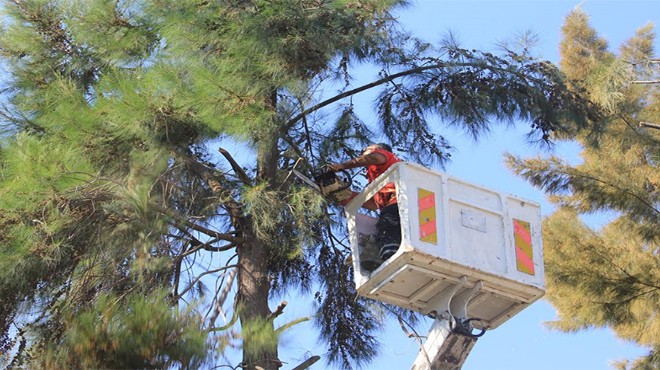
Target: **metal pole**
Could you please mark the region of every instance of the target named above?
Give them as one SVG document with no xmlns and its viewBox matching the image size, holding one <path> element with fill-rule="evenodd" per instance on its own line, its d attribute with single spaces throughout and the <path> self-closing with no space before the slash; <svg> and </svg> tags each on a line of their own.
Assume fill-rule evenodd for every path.
<svg viewBox="0 0 660 370">
<path fill-rule="evenodd" d="M 471 335 L 472 326 L 467 316 L 467 303 L 483 288 L 483 282 L 479 281 L 468 289 L 468 279 L 464 275 L 453 285 L 445 289 L 439 296 L 435 298 L 433 304 L 437 309 L 428 314 L 435 319 L 425 342 L 413 365 L 411 370 L 460 370 L 478 338 L 482 333 L 478 335 Z"/>
</svg>

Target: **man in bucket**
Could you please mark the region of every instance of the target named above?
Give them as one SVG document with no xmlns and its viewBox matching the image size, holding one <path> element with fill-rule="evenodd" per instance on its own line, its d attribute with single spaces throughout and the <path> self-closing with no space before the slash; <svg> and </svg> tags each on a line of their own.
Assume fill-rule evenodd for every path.
<svg viewBox="0 0 660 370">
<path fill-rule="evenodd" d="M 362 206 L 371 210 L 379 210 L 376 239 L 380 247 L 380 261 L 363 261 L 360 266 L 367 271 L 373 271 L 383 262 L 396 253 L 401 242 L 401 232 L 400 219 L 394 183 L 388 183 Z M 392 149 L 388 144 L 379 143 L 369 145 L 359 157 L 337 164 L 331 164 L 327 166 L 333 172 L 360 167 L 366 167 L 367 173 L 367 179 L 369 184 L 394 164 L 402 161 L 392 153 Z"/>
</svg>

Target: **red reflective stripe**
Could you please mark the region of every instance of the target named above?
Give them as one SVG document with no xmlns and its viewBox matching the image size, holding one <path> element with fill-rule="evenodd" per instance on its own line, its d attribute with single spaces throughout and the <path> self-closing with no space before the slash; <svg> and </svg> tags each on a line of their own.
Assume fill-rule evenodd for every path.
<svg viewBox="0 0 660 370">
<path fill-rule="evenodd" d="M 516 255 L 518 263 L 521 264 L 528 269 L 529 273 L 534 274 L 534 264 L 532 259 L 518 246 L 516 246 Z"/>
<path fill-rule="evenodd" d="M 530 230 L 530 226 L 529 222 L 513 219 L 515 245 L 515 249 L 517 268 L 519 271 L 533 275 L 535 275 L 533 259 L 533 249 Z"/>
<path fill-rule="evenodd" d="M 437 229 L 435 219 L 420 225 L 420 236 L 423 237 L 438 233 L 437 232 Z"/>
<path fill-rule="evenodd" d="M 421 211 L 435 206 L 435 198 L 433 193 L 430 194 L 418 200 L 418 206 L 420 210 Z"/>
<path fill-rule="evenodd" d="M 529 245 L 531 245 L 531 236 L 528 230 L 524 227 L 516 220 L 514 218 L 513 222 L 515 234 L 520 237 L 522 241 Z"/>
<path fill-rule="evenodd" d="M 419 228 L 420 241 L 438 245 L 437 226 L 436 217 L 437 217 L 435 205 L 435 193 L 431 191 L 420 188 L 418 188 L 417 197 Z"/>
</svg>

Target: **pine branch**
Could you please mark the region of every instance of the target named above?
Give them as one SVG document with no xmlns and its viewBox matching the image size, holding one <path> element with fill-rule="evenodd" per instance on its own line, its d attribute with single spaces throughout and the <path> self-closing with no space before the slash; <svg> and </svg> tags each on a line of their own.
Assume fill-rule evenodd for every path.
<svg viewBox="0 0 660 370">
<path fill-rule="evenodd" d="M 220 313 L 223 311 L 222 306 L 226 300 L 229 294 L 232 285 L 237 273 L 237 269 L 233 269 L 228 272 L 227 282 L 221 283 L 222 289 L 219 296 L 216 296 L 216 301 L 214 313 L 212 317 L 210 318 L 209 323 L 213 326 L 215 322 Z"/>
<path fill-rule="evenodd" d="M 605 261 L 618 270 L 630 279 L 642 285 L 647 286 L 654 289 L 651 290 L 660 290 L 660 286 L 654 285 L 655 284 L 645 282 L 632 275 L 624 268 L 615 263 L 614 261 L 607 257 L 598 250 L 599 249 L 591 246 L 590 250 Z"/>
<path fill-rule="evenodd" d="M 467 51 L 457 50 L 455 54 L 474 61 L 468 62 L 447 62 L 432 58 L 426 58 L 430 63 L 390 75 L 351 90 L 344 92 L 304 110 L 286 122 L 284 128 L 290 128 L 308 114 L 347 97 L 406 76 L 419 75 L 430 70 L 448 69 L 446 76 L 448 85 L 445 90 L 455 99 L 468 99 L 470 103 L 457 104 L 458 111 L 447 112 L 458 119 L 463 118 L 473 123 L 483 121 L 485 116 L 493 114 L 500 118 L 512 118 L 517 114 L 524 118 L 531 118 L 533 129 L 543 131 L 543 140 L 548 140 L 550 132 L 561 129 L 561 117 L 576 114 L 581 116 L 575 120 L 579 124 L 595 120 L 601 114 L 594 104 L 574 93 L 565 89 L 559 77 L 549 62 L 534 62 L 513 58 L 519 65 L 486 53 L 480 58 Z M 475 85 L 476 89 L 497 89 L 498 84 L 489 86 L 489 83 L 508 81 L 514 85 L 513 89 L 519 90 L 516 96 L 509 98 L 513 102 L 506 102 L 507 110 L 503 113 L 494 108 L 482 111 L 472 104 L 472 93 L 467 91 L 459 97 L 452 94 L 465 88 L 462 79 L 478 81 L 483 80 Z M 414 114 L 414 110 L 435 109 L 435 102 L 443 106 L 442 96 L 436 96 L 440 81 L 436 88 L 428 91 L 414 91 L 426 96 L 420 107 L 400 113 Z M 505 79 L 505 75 L 517 78 L 512 82 Z M 458 72 L 451 73 L 451 69 L 462 69 Z M 471 127 L 472 131 L 479 130 L 479 127 Z M 485 72 L 488 76 L 478 77 Z M 461 108 L 470 110 L 462 113 Z M 548 107 L 549 103 L 553 108 Z"/>
<path fill-rule="evenodd" d="M 527 169 L 526 171 L 522 168 L 513 168 L 516 173 L 529 181 L 534 185 L 552 194 L 556 194 L 562 191 L 567 191 L 571 187 L 575 193 L 576 186 L 569 181 L 571 179 L 583 179 L 588 180 L 602 184 L 606 187 L 610 187 L 619 191 L 622 195 L 626 195 L 635 199 L 645 207 L 656 213 L 660 212 L 655 206 L 631 191 L 622 188 L 605 180 L 592 176 L 587 175 L 572 168 L 567 169 L 560 165 L 561 168 L 555 169 L 542 169 L 542 175 L 536 175 L 534 170 Z M 563 183 L 558 187 L 559 180 L 563 180 Z M 509 161 L 514 161 L 513 157 L 510 157 Z M 520 166 L 524 166 L 521 162 Z"/>
<path fill-rule="evenodd" d="M 613 188 L 620 191 L 622 194 L 626 194 L 638 200 L 642 204 L 647 207 L 651 210 L 659 214 L 660 214 L 660 210 L 654 207 L 654 205 L 649 203 L 644 199 L 628 190 L 622 188 L 616 185 L 592 176 L 585 175 L 581 173 L 575 173 L 573 174 L 569 174 L 569 176 L 582 178 L 594 181 L 605 185 Z"/>
<path fill-rule="evenodd" d="M 445 63 L 439 63 L 431 65 L 422 66 L 388 76 L 375 81 L 337 95 L 302 111 L 302 112 L 287 121 L 285 127 L 291 127 L 308 114 L 318 110 L 326 106 L 345 98 L 380 85 L 387 83 L 400 77 L 420 73 L 428 70 L 440 68 L 446 65 Z"/>
<path fill-rule="evenodd" d="M 227 160 L 230 164 L 232 168 L 242 182 L 250 187 L 252 185 L 252 181 L 249 177 L 244 171 L 243 169 L 234 159 L 229 153 L 228 151 L 222 148 L 218 148 L 218 150 Z"/>
<path fill-rule="evenodd" d="M 171 223 L 171 227 L 172 226 L 182 231 L 186 230 L 186 227 L 202 233 L 208 236 L 216 239 L 225 240 L 234 243 L 240 243 L 244 242 L 244 239 L 233 235 L 228 233 L 223 233 L 216 231 L 210 229 L 183 218 L 166 209 L 161 209 L 161 211 L 171 217 L 178 222 Z M 220 250 L 226 250 L 232 247 L 220 247 L 219 251 Z M 200 242 L 202 246 L 203 245 L 208 244 Z"/>
<path fill-rule="evenodd" d="M 655 292 L 659 290 L 658 288 L 654 288 L 656 289 L 651 289 L 646 291 L 642 291 L 638 293 L 628 297 L 622 300 L 616 301 L 611 301 L 607 302 L 603 301 L 599 301 L 589 300 L 590 303 L 593 303 L 603 305 L 608 305 L 612 304 L 617 305 L 627 304 L 638 298 L 651 293 Z"/>
<path fill-rule="evenodd" d="M 314 355 L 309 358 L 297 366 L 292 369 L 293 370 L 303 370 L 307 369 L 312 365 L 317 362 L 320 358 L 320 356 L 316 355 Z"/>
<path fill-rule="evenodd" d="M 287 306 L 288 302 L 286 301 L 282 301 L 278 306 L 275 311 L 268 315 L 267 319 L 269 320 L 273 320 L 274 319 L 283 313 L 284 308 Z"/>
<path fill-rule="evenodd" d="M 643 127 L 651 128 L 656 129 L 660 129 L 660 124 L 656 123 L 644 122 L 640 122 L 640 126 Z"/>
<path fill-rule="evenodd" d="M 233 264 L 235 265 L 228 265 L 217 269 L 211 270 L 206 271 L 200 274 L 182 291 L 174 297 L 173 298 L 174 300 L 178 300 L 182 298 L 187 292 L 191 290 L 194 286 L 203 276 L 234 268 L 238 268 L 238 264 Z"/>
</svg>

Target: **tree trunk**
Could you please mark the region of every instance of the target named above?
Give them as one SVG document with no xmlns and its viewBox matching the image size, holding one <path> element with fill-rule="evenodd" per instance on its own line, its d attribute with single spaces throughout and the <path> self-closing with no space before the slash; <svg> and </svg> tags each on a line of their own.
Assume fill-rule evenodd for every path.
<svg viewBox="0 0 660 370">
<path fill-rule="evenodd" d="M 271 312 L 268 305 L 269 290 L 268 269 L 268 252 L 266 244 L 254 237 L 246 237 L 246 242 L 241 244 L 237 249 L 239 260 L 238 282 L 239 288 L 239 316 L 243 330 L 243 365 L 245 369 L 254 369 L 259 366 L 266 370 L 277 370 L 280 366 L 277 348 L 278 344 L 274 332 L 273 322 L 268 318 Z"/>
<path fill-rule="evenodd" d="M 278 341 L 274 331 L 274 327 L 268 303 L 270 284 L 268 277 L 268 264 L 269 246 L 267 241 L 259 240 L 254 233 L 250 217 L 242 219 L 242 229 L 246 242 L 237 248 L 239 264 L 238 282 L 239 286 L 240 308 L 239 316 L 243 332 L 243 366 L 247 369 L 254 369 L 258 366 L 266 370 L 277 370 L 281 365 L 278 356 Z M 257 147 L 257 182 L 266 182 L 271 188 L 274 184 L 277 172 L 278 148 L 278 132 L 274 125 L 264 129 L 258 138 Z M 275 91 L 266 100 L 266 105 L 275 112 L 277 95 Z"/>
</svg>

